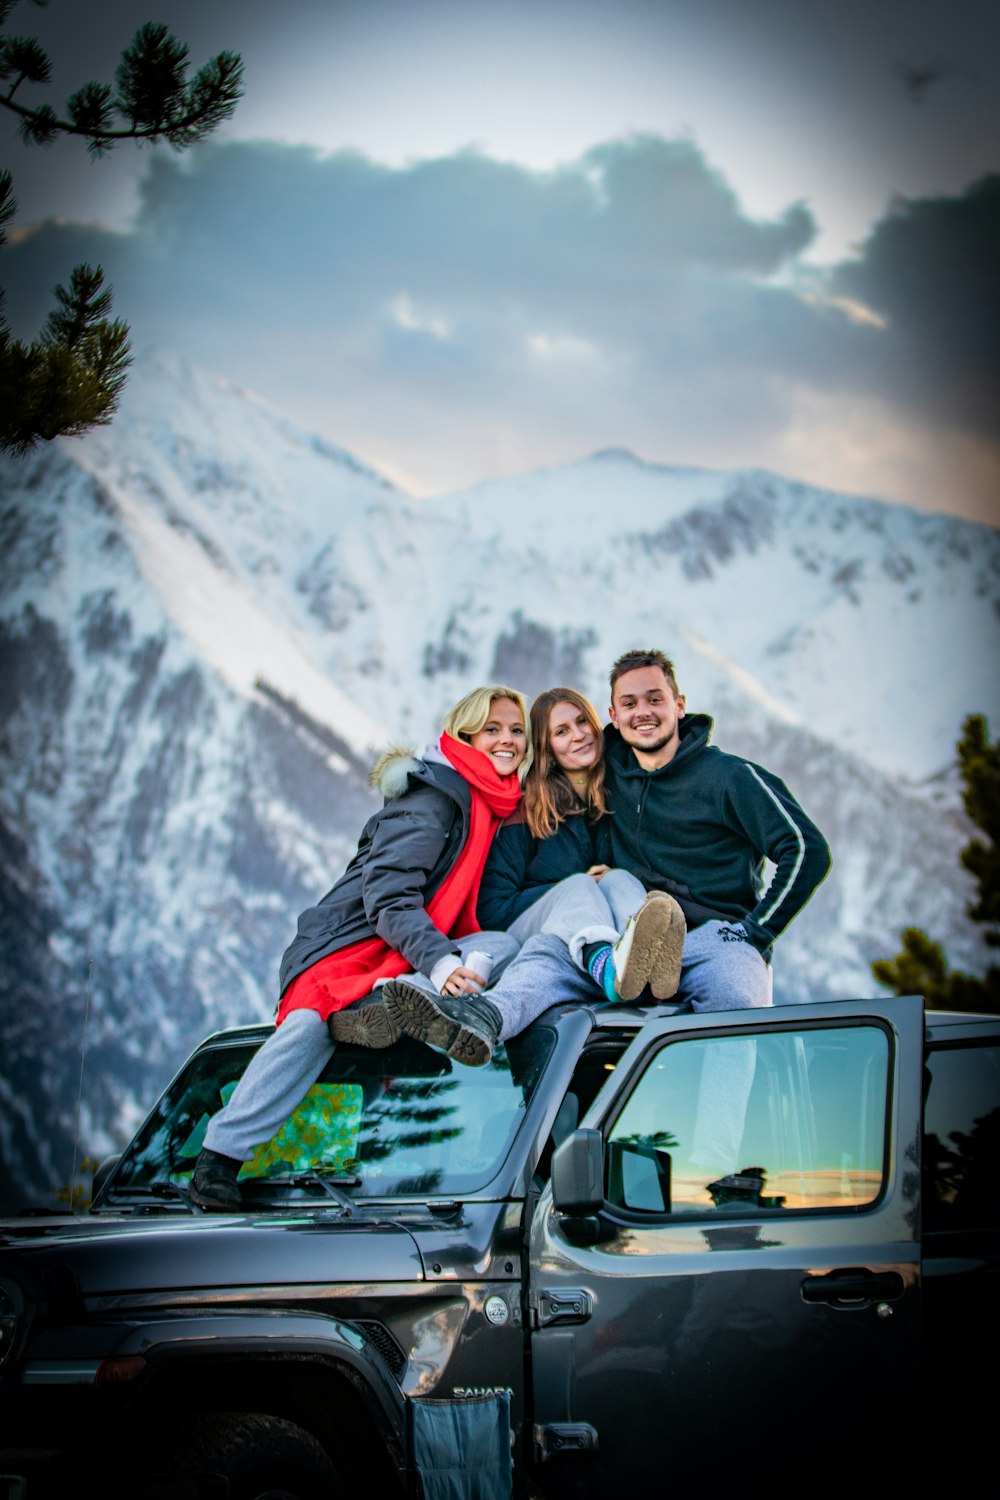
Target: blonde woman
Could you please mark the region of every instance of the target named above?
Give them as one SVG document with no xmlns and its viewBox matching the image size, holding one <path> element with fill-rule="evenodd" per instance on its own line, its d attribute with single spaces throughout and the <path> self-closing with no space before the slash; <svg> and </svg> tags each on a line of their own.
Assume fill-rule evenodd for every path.
<svg viewBox="0 0 1000 1500">
<path fill-rule="evenodd" d="M 496 827 L 521 801 L 520 777 L 531 761 L 525 700 L 515 689 L 491 684 L 466 695 L 447 716 L 440 738 L 418 759 L 407 751 L 391 751 L 378 762 L 372 777 L 386 799 L 383 808 L 367 822 L 347 871 L 320 902 L 300 915 L 297 934 L 282 959 L 277 1029 L 256 1055 L 229 1102 L 210 1122 L 189 1190 L 193 1201 L 206 1209 L 233 1210 L 241 1205 L 237 1174 L 259 1143 L 270 1140 L 315 1082 L 337 1041 L 384 1047 L 400 1035 L 380 992 L 382 983 L 408 972 L 435 994 L 457 998 L 477 994 L 484 977 L 466 965 L 465 957 L 475 949 L 491 952 L 497 976 L 518 950 L 516 941 L 503 932 L 481 933 L 475 916 L 481 876 Z M 460 1062 L 471 1044 L 468 1029 L 458 1028 L 442 1042 Z"/>
</svg>

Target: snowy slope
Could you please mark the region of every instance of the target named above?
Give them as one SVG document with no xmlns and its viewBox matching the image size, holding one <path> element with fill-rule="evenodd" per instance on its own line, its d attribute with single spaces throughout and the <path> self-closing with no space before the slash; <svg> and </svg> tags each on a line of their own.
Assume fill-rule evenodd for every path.
<svg viewBox="0 0 1000 1500">
<path fill-rule="evenodd" d="M 22 1195 L 67 1179 L 84 1039 L 87 1044 L 81 1140 L 94 1153 L 112 1149 L 190 1046 L 215 1027 L 271 1013 L 277 964 L 299 910 L 322 894 L 344 865 L 373 801 L 363 779 L 376 748 L 392 741 L 425 742 L 451 702 L 478 680 L 507 680 L 531 692 L 558 681 L 580 686 L 602 705 L 609 661 L 628 646 L 655 643 L 673 652 L 690 707 L 715 713 L 717 741 L 769 766 L 787 779 L 834 846 L 834 873 L 779 945 L 775 991 L 784 999 L 870 991 L 870 959 L 894 951 L 903 924 L 925 925 L 967 967 L 983 962 L 956 853 L 968 835 L 946 770 L 964 714 L 984 710 L 996 725 L 1000 538 L 986 528 L 792 484 L 773 475 L 656 468 L 618 451 L 431 501 L 412 501 L 359 462 L 232 385 L 160 356 L 136 369 L 114 426 L 0 468 L 0 706 L 0 986 L 0 1156 Z"/>
<path fill-rule="evenodd" d="M 891 773 L 921 781 L 942 767 L 966 712 L 994 712 L 998 704 L 1000 557 L 997 534 L 987 527 L 866 499 L 831 493 L 756 471 L 720 473 L 645 465 L 628 453 L 606 452 L 563 470 L 492 482 L 433 505 L 486 540 L 502 515 L 509 546 L 532 594 L 532 617 L 560 631 L 572 620 L 588 624 L 600 641 L 600 664 L 634 643 L 657 642 L 674 654 L 688 697 L 707 707 L 720 674 L 746 673 L 779 711 Z"/>
<path fill-rule="evenodd" d="M 309 661 L 272 598 L 269 605 L 209 546 L 191 515 L 165 499 L 167 472 L 134 480 L 134 454 L 107 475 L 86 444 L 47 448 L 5 472 L 3 519 L 3 617 L 0 627 L 3 936 L 0 1154 L 13 1178 L 36 1189 L 66 1180 L 82 1047 L 89 1055 L 82 1136 L 93 1149 L 105 1149 L 130 1131 L 148 1097 L 199 1037 L 219 1026 L 271 1014 L 278 957 L 294 931 L 295 913 L 325 889 L 353 850 L 357 830 L 375 803 L 364 779 L 381 730 Z M 343 508 L 347 516 L 378 498 L 381 482 L 328 453 L 315 463 L 345 474 Z M 283 699 L 290 687 L 313 706 L 312 721 Z"/>
</svg>

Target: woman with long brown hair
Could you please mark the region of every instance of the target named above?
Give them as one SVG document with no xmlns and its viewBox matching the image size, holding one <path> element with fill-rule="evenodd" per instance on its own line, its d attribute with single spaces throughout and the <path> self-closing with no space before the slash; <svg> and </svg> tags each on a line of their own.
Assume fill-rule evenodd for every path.
<svg viewBox="0 0 1000 1500">
<path fill-rule="evenodd" d="M 506 930 L 540 898 L 562 880 L 580 872 L 598 872 L 597 826 L 607 811 L 604 794 L 603 733 L 595 711 L 587 699 L 574 689 L 558 687 L 540 693 L 531 707 L 534 758 L 519 808 L 501 824 L 483 874 L 477 910 L 488 909 L 497 920 L 489 924 Z"/>
<path fill-rule="evenodd" d="M 550 839 L 567 816 L 582 812 L 590 825 L 595 825 L 607 812 L 604 790 L 603 732 L 594 708 L 584 696 L 570 688 L 551 688 L 539 694 L 532 705 L 531 721 L 541 736 L 535 774 L 525 786 L 525 820 L 535 840 Z"/>
<path fill-rule="evenodd" d="M 609 999 L 635 999 L 648 984 L 656 998 L 669 998 L 677 988 L 685 928 L 682 912 L 672 898 L 657 891 L 648 894 L 639 880 L 625 870 L 611 869 L 601 858 L 601 822 L 608 813 L 604 791 L 603 731 L 593 705 L 573 688 L 559 687 L 544 691 L 534 701 L 530 715 L 535 759 L 526 777 L 522 803 L 500 826 L 483 874 L 476 914 L 486 926 L 504 929 L 521 944 L 540 932 L 563 937 L 576 964 L 590 973 Z"/>
</svg>

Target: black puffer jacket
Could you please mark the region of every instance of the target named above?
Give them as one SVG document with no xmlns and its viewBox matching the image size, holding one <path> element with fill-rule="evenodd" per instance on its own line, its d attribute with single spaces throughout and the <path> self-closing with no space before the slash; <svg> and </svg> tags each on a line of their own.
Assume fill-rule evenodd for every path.
<svg viewBox="0 0 1000 1500">
<path fill-rule="evenodd" d="M 483 928 L 506 930 L 525 910 L 567 876 L 586 871 L 595 861 L 593 828 L 582 814 L 566 817 L 549 838 L 539 840 L 531 835 L 526 822 L 523 807 L 519 806 L 499 827 L 484 868 L 477 905 L 477 919 Z"/>
<path fill-rule="evenodd" d="M 435 927 L 424 909 L 453 867 L 468 837 L 472 791 L 462 776 L 449 765 L 400 751 L 388 754 L 376 769 L 375 782 L 386 798 L 385 806 L 366 823 L 356 852 L 343 876 L 318 904 L 300 914 L 296 936 L 282 957 L 279 990 L 282 996 L 292 981 L 317 961 L 358 941 L 376 936 L 403 955 L 414 971 L 428 974 L 438 960 L 454 950 L 452 942 Z"/>
</svg>

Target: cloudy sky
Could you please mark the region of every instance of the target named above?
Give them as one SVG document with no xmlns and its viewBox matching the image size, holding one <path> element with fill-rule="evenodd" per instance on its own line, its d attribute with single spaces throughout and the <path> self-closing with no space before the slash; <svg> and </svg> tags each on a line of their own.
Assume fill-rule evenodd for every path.
<svg viewBox="0 0 1000 1500">
<path fill-rule="evenodd" d="M 55 285 L 82 259 L 103 264 L 138 345 L 165 344 L 258 392 L 421 495 L 622 445 L 657 463 L 765 466 L 809 480 L 1000 524 L 1000 176 L 1000 5 L 985 0 L 549 0 L 103 0 L 99 5 L 21 0 L 7 30 L 40 37 L 54 56 L 52 87 L 19 90 L 18 98 L 56 105 L 89 77 L 111 81 L 120 51 L 143 20 L 166 21 L 199 64 L 223 47 L 243 54 L 247 92 L 231 123 L 185 154 L 125 146 L 96 164 L 71 140 L 44 151 L 18 145 L 13 117 L 0 118 L 1 157 L 14 170 L 19 217 L 0 264 L 12 324 L 23 337 L 38 332 Z"/>
</svg>

